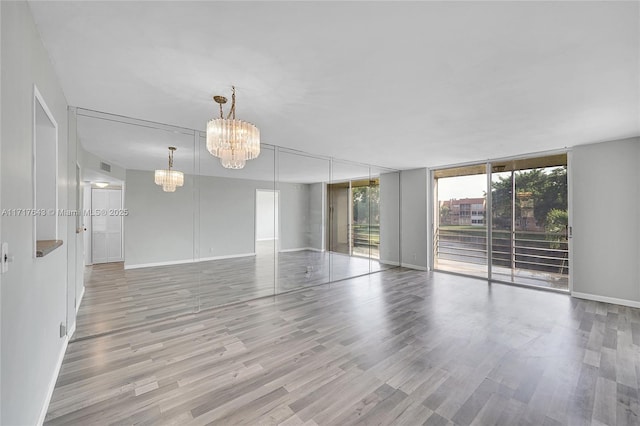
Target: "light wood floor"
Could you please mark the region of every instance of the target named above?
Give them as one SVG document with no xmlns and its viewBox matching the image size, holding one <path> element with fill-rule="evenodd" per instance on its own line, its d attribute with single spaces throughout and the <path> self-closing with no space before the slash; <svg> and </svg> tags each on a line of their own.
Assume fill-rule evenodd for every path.
<svg viewBox="0 0 640 426">
<path fill-rule="evenodd" d="M 86 268 L 85 294 L 77 316 L 77 329 L 73 339 L 80 339 L 116 330 L 120 330 L 209 308 L 281 293 L 304 287 L 312 286 L 390 268 L 376 260 L 307 250 L 276 254 L 263 243 L 256 256 L 165 266 L 125 270 L 122 263 L 99 264 Z"/>
<path fill-rule="evenodd" d="M 307 288 L 295 293 L 253 301 L 73 343 L 69 345 L 46 419 L 48 424 L 223 424 L 346 425 L 350 424 L 459 425 L 638 425 L 640 370 L 640 310 L 570 298 L 566 295 L 513 287 L 452 275 L 396 269 L 328 285 Z"/>
</svg>

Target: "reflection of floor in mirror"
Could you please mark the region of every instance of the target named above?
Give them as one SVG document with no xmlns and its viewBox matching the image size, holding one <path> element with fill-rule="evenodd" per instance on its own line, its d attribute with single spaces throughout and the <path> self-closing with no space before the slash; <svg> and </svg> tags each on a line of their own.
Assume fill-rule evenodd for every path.
<svg viewBox="0 0 640 426">
<path fill-rule="evenodd" d="M 174 265 L 125 270 L 122 263 L 100 264 L 86 268 L 85 295 L 78 314 L 75 338 L 99 334 L 194 312 L 198 308 L 203 309 L 257 298 L 365 274 L 389 268 L 377 261 L 359 257 L 308 250 L 275 253 L 271 242 L 258 244 L 256 256 Z M 273 266 L 277 258 L 277 269 Z"/>
<path fill-rule="evenodd" d="M 366 257 L 371 258 L 376 260 L 379 259 L 379 249 L 377 246 L 361 245 L 357 245 L 352 248 L 351 254 L 355 256 Z M 349 254 L 349 245 L 345 243 L 334 243 L 332 247 L 332 252 L 338 253 Z"/>
</svg>

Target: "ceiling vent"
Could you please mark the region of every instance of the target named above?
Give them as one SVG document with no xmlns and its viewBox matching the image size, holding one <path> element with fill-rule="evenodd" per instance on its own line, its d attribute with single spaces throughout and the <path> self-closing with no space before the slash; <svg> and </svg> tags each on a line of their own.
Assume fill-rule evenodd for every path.
<svg viewBox="0 0 640 426">
<path fill-rule="evenodd" d="M 104 162 L 100 162 L 100 169 L 102 170 L 110 173 L 111 171 L 111 165 Z"/>
</svg>

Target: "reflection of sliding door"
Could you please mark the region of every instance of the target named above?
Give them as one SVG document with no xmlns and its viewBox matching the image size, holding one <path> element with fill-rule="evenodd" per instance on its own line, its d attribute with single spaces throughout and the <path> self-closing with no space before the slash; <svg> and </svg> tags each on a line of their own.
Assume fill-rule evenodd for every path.
<svg viewBox="0 0 640 426">
<path fill-rule="evenodd" d="M 351 219 L 350 198 L 350 186 L 348 182 L 347 183 L 333 184 L 328 185 L 329 204 L 328 205 L 329 213 L 328 217 L 329 221 L 328 234 L 329 232 L 329 243 L 330 251 L 340 253 L 351 255 L 350 225 Z"/>
<path fill-rule="evenodd" d="M 329 224 L 328 233 L 329 246 L 331 251 L 355 256 L 378 259 L 379 255 L 380 231 L 380 202 L 379 179 L 366 179 L 328 185 L 329 202 L 328 213 Z"/>
<path fill-rule="evenodd" d="M 372 179 L 353 181 L 351 182 L 352 210 L 351 216 L 352 220 L 351 231 L 352 229 L 352 254 L 357 256 L 368 257 L 379 260 L 380 223 L 379 216 L 380 197 L 379 184 L 379 179 Z"/>
</svg>

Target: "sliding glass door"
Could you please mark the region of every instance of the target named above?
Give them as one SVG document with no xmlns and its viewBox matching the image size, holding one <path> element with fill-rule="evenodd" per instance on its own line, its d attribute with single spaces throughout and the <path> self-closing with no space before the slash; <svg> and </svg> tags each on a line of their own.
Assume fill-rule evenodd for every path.
<svg viewBox="0 0 640 426">
<path fill-rule="evenodd" d="M 548 287 L 567 290 L 569 269 L 568 260 L 568 213 L 567 168 L 566 154 L 560 155 L 517 160 L 492 164 L 492 253 L 492 279 L 514 283 Z"/>
<path fill-rule="evenodd" d="M 505 276 L 505 273 L 510 273 L 515 266 L 515 254 L 513 242 L 514 238 L 513 229 L 513 209 L 514 205 L 512 202 L 513 194 L 514 174 L 512 170 L 504 171 L 506 167 L 499 165 L 492 166 L 491 183 L 491 217 L 492 243 L 491 247 L 492 271 L 492 277 Z"/>
<path fill-rule="evenodd" d="M 496 281 L 568 290 L 569 264 L 568 224 L 567 159 L 566 154 L 487 163 L 471 166 L 434 171 L 435 202 L 437 207 L 434 235 L 434 265 L 436 269 L 469 275 L 487 277 Z M 491 169 L 490 182 L 490 197 L 487 197 L 487 169 Z"/>
<path fill-rule="evenodd" d="M 488 278 L 487 255 L 487 227 L 485 221 L 486 207 L 487 180 L 484 165 L 441 170 L 435 171 L 436 189 L 436 225 L 434 235 L 434 263 L 436 269 Z"/>
</svg>

